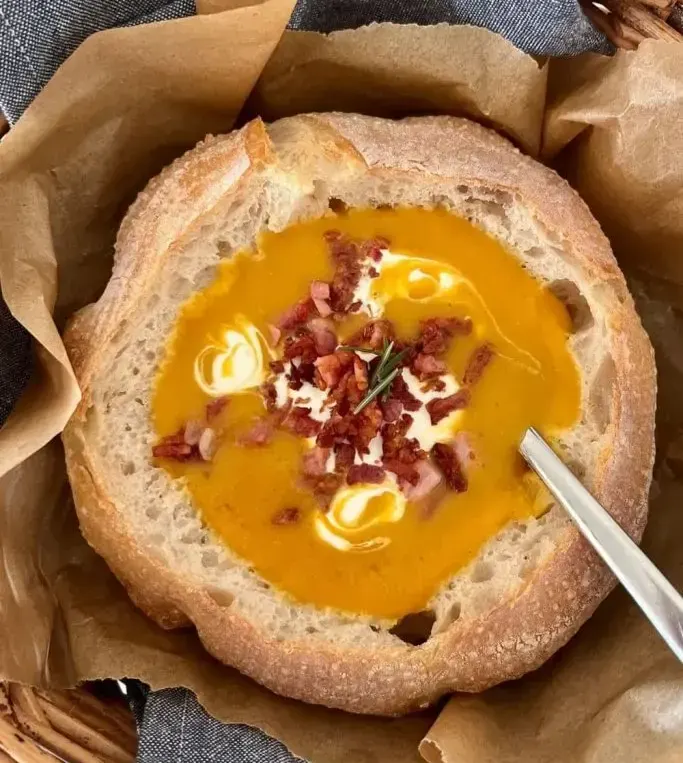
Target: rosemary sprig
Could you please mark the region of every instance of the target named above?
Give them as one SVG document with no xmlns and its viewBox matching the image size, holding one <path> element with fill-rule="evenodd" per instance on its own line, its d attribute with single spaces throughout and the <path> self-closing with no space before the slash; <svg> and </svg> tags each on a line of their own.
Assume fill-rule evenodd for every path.
<svg viewBox="0 0 683 763">
<path fill-rule="evenodd" d="M 382 355 L 381 353 L 380 359 L 370 379 L 369 388 L 370 390 L 374 387 L 378 380 L 382 379 L 386 374 L 383 373 L 384 368 L 391 354 L 394 345 L 393 341 L 387 343 L 385 339 Z"/>
<path fill-rule="evenodd" d="M 390 390 L 390 386 L 394 380 L 401 372 L 400 364 L 408 352 L 408 348 L 395 353 L 393 351 L 394 345 L 394 341 L 388 342 L 385 341 L 381 355 L 369 381 L 369 385 L 367 394 L 356 407 L 353 412 L 355 416 L 379 395 L 383 393 L 384 397 L 388 396 Z"/>
<path fill-rule="evenodd" d="M 370 389 L 365 397 L 356 407 L 353 411 L 354 415 L 359 413 L 382 392 L 389 387 L 396 377 L 401 372 L 401 368 L 396 368 L 382 379 L 374 388 Z"/>
</svg>

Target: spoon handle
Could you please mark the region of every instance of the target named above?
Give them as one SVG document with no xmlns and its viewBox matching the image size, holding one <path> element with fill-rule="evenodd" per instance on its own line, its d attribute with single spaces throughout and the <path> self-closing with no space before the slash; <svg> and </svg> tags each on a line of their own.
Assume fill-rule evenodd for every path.
<svg viewBox="0 0 683 763">
<path fill-rule="evenodd" d="M 649 559 L 561 461 L 535 429 L 531 428 L 526 431 L 520 446 L 520 452 L 564 509 L 568 512 L 583 534 L 626 589 L 680 661 L 683 662 L 683 598 Z"/>
</svg>

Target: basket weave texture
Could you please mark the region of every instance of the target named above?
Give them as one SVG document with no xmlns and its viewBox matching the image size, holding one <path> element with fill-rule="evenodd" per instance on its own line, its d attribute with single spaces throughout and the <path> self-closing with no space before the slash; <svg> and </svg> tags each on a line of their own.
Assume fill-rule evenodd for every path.
<svg viewBox="0 0 683 763">
<path fill-rule="evenodd" d="M 134 763 L 137 744 L 136 726 L 131 711 L 122 699 L 100 698 L 87 687 L 58 691 L 46 691 L 9 683 L 0 683 L 0 763 L 55 763 L 60 760 L 66 763 Z"/>
<path fill-rule="evenodd" d="M 636 48 L 645 39 L 657 39 L 669 41 L 683 41 L 683 2 L 678 0 L 585 0 L 580 0 L 583 10 L 591 20 L 617 47 L 631 50 Z"/>
</svg>

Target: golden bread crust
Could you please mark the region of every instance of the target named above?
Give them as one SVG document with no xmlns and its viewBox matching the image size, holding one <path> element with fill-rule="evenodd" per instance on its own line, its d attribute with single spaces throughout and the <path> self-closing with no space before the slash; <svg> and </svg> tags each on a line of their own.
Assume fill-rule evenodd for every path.
<svg viewBox="0 0 683 763">
<path fill-rule="evenodd" d="M 547 230 L 551 231 L 586 282 L 599 288 L 608 323 L 606 340 L 615 364 L 608 443 L 592 485 L 593 493 L 632 536 L 639 539 L 644 528 L 654 448 L 655 373 L 652 350 L 605 237 L 585 205 L 560 176 L 521 154 L 503 138 L 472 122 L 446 116 L 391 121 L 347 114 L 297 116 L 274 124 L 268 131 L 258 119 L 230 135 L 208 139 L 155 177 L 131 208 L 120 229 L 113 277 L 100 302 L 81 311 L 68 328 L 65 342 L 84 396 L 64 434 L 67 464 L 83 534 L 122 581 L 139 607 L 166 628 L 193 622 L 207 650 L 278 693 L 355 712 L 383 714 L 404 713 L 430 703 L 452 690 L 478 691 L 536 668 L 574 634 L 613 586 L 613 579 L 573 526 L 568 526 L 555 552 L 513 598 L 475 619 L 456 620 L 446 631 L 417 648 L 401 644 L 370 649 L 339 646 L 323 641 L 279 640 L 241 615 L 228 597 L 215 595 L 169 568 L 133 536 L 97 474 L 86 433 L 86 421 L 105 346 L 134 314 L 141 296 L 148 292 L 162 265 L 201 225 L 202 218 L 259 173 L 287 172 L 300 163 L 301 183 L 307 183 L 305 154 L 315 154 L 318 165 L 372 173 L 410 173 L 418 184 L 426 176 L 446 177 L 464 185 L 490 187 L 519 196 Z"/>
</svg>

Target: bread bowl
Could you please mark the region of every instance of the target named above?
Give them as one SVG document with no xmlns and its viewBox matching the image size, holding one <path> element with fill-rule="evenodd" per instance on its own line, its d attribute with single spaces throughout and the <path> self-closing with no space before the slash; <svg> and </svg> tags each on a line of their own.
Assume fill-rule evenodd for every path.
<svg viewBox="0 0 683 763">
<path fill-rule="evenodd" d="M 358 713 L 398 714 L 424 707 L 449 691 L 479 691 L 537 668 L 572 636 L 609 591 L 614 581 L 565 516 L 533 486 L 526 513 L 512 509 L 531 482 L 514 457 L 514 438 L 526 415 L 552 436 L 554 444 L 620 524 L 636 539 L 644 529 L 653 456 L 655 375 L 652 351 L 607 241 L 582 201 L 556 174 L 522 154 L 497 134 L 465 119 L 428 117 L 392 121 L 348 114 L 315 114 L 284 119 L 267 126 L 257 119 L 229 135 L 208 138 L 153 179 L 130 209 L 119 230 L 113 276 L 100 301 L 76 314 L 64 339 L 84 396 L 63 435 L 67 466 L 83 534 L 127 588 L 136 604 L 163 627 L 194 625 L 209 652 L 280 694 Z M 488 411 L 470 490 L 462 492 L 442 469 L 450 491 L 435 513 L 410 500 L 404 477 L 386 468 L 398 521 L 378 515 L 386 547 L 361 554 L 335 547 L 311 530 L 334 514 L 334 492 L 317 510 L 296 484 L 298 506 L 263 507 L 273 492 L 288 493 L 289 484 L 275 472 L 290 456 L 264 461 L 269 447 L 248 449 L 241 431 L 200 447 L 208 418 L 192 437 L 186 436 L 197 405 L 232 396 L 236 387 L 194 387 L 197 327 L 212 310 L 261 310 L 256 325 L 260 374 L 268 352 L 280 363 L 300 328 L 281 319 L 299 297 L 311 308 L 306 283 L 336 282 L 323 257 L 340 237 L 353 251 L 376 252 L 380 279 L 399 251 L 422 257 L 421 273 L 452 237 L 460 247 L 449 267 L 471 285 L 468 309 L 481 297 L 485 315 L 461 345 L 453 323 L 446 336 L 471 357 L 493 337 L 493 361 L 473 391 L 464 416 Z M 342 336 L 333 349 L 363 360 L 368 386 L 388 344 L 373 344 L 361 328 L 360 341 L 369 358 Z M 461 360 L 450 395 L 466 388 L 467 365 Z M 539 364 L 517 378 L 514 364 L 527 354 Z M 446 299 L 435 317 L 467 319 Z M 192 457 L 163 460 L 165 442 Z M 519 330 L 534 351 L 505 337 Z M 508 400 L 504 410 L 490 414 L 495 398 Z M 440 467 L 436 441 L 426 449 Z M 508 492 L 488 494 L 500 479 Z M 419 374 L 412 345 L 409 371 Z M 265 336 L 270 325 L 289 336 Z M 498 310 L 509 316 L 505 326 L 497 325 Z M 248 474 L 250 489 L 236 489 Z M 252 278 L 264 289 L 250 292 Z"/>
</svg>

